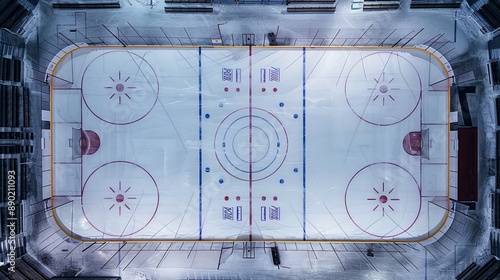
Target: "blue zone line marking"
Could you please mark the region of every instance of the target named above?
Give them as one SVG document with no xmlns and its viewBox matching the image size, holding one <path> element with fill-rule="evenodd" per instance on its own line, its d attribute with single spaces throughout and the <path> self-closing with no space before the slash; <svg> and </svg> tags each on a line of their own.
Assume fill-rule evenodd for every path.
<svg viewBox="0 0 500 280">
<path fill-rule="evenodd" d="M 307 240 L 306 233 L 306 49 L 304 46 L 303 51 L 302 87 L 303 107 L 303 240 Z"/>
<path fill-rule="evenodd" d="M 199 47 L 198 52 L 198 67 L 199 75 L 198 73 L 199 91 L 199 146 L 199 202 L 199 240 L 202 240 L 202 173 L 202 145 L 201 147 L 202 139 L 202 84 L 201 51 L 201 47 Z"/>
<path fill-rule="evenodd" d="M 252 110 L 252 46 L 249 46 L 249 241 L 252 241 L 252 226 L 253 220 L 252 213 L 253 209 L 252 194 L 252 186 L 253 176 L 252 171 L 253 173 L 252 166 Z"/>
</svg>

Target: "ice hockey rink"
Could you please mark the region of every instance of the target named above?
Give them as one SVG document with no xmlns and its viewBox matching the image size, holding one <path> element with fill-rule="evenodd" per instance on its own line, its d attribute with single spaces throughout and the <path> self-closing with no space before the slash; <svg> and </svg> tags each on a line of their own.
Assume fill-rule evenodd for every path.
<svg viewBox="0 0 500 280">
<path fill-rule="evenodd" d="M 130 240 L 185 241 L 201 240 L 214 241 L 249 240 L 289 241 L 396 241 L 407 242 L 424 240 L 434 235 L 445 225 L 449 211 L 449 149 L 449 64 L 423 46 L 408 48 L 209 47 L 76 47 L 56 58 L 50 78 L 51 90 L 51 173 L 53 215 L 60 228 L 72 238 L 85 241 L 126 241 Z"/>
</svg>

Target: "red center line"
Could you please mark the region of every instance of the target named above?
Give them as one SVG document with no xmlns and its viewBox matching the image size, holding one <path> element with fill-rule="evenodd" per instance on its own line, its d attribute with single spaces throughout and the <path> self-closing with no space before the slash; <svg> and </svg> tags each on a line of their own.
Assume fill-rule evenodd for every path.
<svg viewBox="0 0 500 280">
<path fill-rule="evenodd" d="M 252 58 L 251 60 L 252 52 L 252 48 L 253 47 L 249 46 L 249 241 L 252 241 L 252 186 L 252 182 L 253 178 L 252 173 Z"/>
</svg>

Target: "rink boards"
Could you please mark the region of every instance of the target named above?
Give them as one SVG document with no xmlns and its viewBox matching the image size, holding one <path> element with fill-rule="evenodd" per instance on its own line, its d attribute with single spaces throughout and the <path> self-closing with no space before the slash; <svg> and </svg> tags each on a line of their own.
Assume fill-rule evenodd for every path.
<svg viewBox="0 0 500 280">
<path fill-rule="evenodd" d="M 449 206 L 449 65 L 434 54 L 419 48 L 357 48 L 247 47 L 231 48 L 103 47 L 80 47 L 65 53 L 54 65 L 51 77 L 51 130 L 52 198 L 54 218 L 63 231 L 73 238 L 86 241 L 160 240 L 171 241 L 214 240 L 353 241 L 421 241 L 434 235 L 446 222 Z"/>
</svg>

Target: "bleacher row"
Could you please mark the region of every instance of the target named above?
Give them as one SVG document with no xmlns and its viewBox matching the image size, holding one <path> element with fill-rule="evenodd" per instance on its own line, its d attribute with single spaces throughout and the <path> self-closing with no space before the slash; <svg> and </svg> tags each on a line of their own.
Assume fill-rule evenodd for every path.
<svg viewBox="0 0 500 280">
<path fill-rule="evenodd" d="M 11 59 L 6 57 L 2 57 L 0 61 L 1 68 L 0 73 L 0 80 L 3 81 L 12 81 L 17 83 L 21 82 L 21 60 L 17 59 Z"/>
<path fill-rule="evenodd" d="M 500 230 L 500 193 L 494 193 L 491 198 L 492 210 L 492 226 L 498 230 Z M 497 176 L 497 189 L 500 189 L 498 183 L 498 177 L 500 177 L 500 176 Z M 497 131 L 497 142 L 499 137 L 499 133 Z M 498 163 L 497 165 L 497 170 L 498 168 Z"/>
<path fill-rule="evenodd" d="M 176 13 L 188 12 L 191 13 L 211 13 L 213 12 L 213 8 L 211 7 L 166 7 L 164 8 L 165 12 Z"/>
<path fill-rule="evenodd" d="M 54 279 L 51 273 L 44 268 L 34 259 L 28 255 L 26 255 L 25 242 L 26 242 L 24 236 L 21 240 L 23 246 L 18 249 L 16 253 L 17 256 L 24 256 L 16 259 L 16 263 L 15 272 L 8 271 L 8 265 L 4 266 L 0 269 L 0 279 L 30 280 L 43 280 Z M 101 277 L 96 279 L 102 279 Z M 62 279 L 68 279 L 67 277 Z"/>
<path fill-rule="evenodd" d="M 430 9 L 439 8 L 456 9 L 460 8 L 461 4 L 461 0 L 412 0 L 410 4 L 410 9 Z M 373 11 L 382 10 L 394 10 L 399 9 L 400 5 L 399 1 L 375 0 L 364 0 L 363 6 L 363 10 L 369 11 L 369 10 Z"/>
<path fill-rule="evenodd" d="M 398 1 L 376 0 L 364 0 L 363 7 L 363 11 L 370 11 L 391 10 L 396 10 L 400 7 L 400 2 Z"/>
<path fill-rule="evenodd" d="M 489 1 L 480 8 L 477 12 L 482 18 L 490 24 L 493 29 L 497 29 L 500 28 L 500 1 L 498 0 L 492 0 L 494 1 Z"/>
<path fill-rule="evenodd" d="M 500 260 L 494 256 L 489 259 L 485 260 L 485 261 L 478 265 L 477 263 L 473 262 L 463 271 L 455 278 L 458 280 L 465 280 L 498 279 L 496 278 L 500 273 Z"/>
<path fill-rule="evenodd" d="M 287 12 L 290 13 L 332 13 L 336 11 L 336 5 L 335 7 L 336 1 L 334 0 L 286 0 L 285 4 L 287 5 Z"/>
<path fill-rule="evenodd" d="M 459 9 L 461 5 L 461 1 L 441 2 L 430 2 L 418 0 L 415 1 L 415 0 L 411 2 L 410 7 L 412 9 L 431 9 L 436 8 L 455 9 Z"/>
<path fill-rule="evenodd" d="M 498 60 L 494 61 L 493 60 L 490 64 L 491 77 L 493 85 L 495 86 L 500 85 L 500 61 Z M 490 53 L 492 52 L 490 49 Z"/>
<path fill-rule="evenodd" d="M 336 0 L 283 0 L 283 4 L 287 5 L 287 13 L 332 13 L 336 11 Z M 214 11 L 212 5 L 214 0 L 164 0 L 168 7 L 165 7 L 165 12 L 172 12 L 176 13 L 183 12 L 199 12 L 210 13 Z M 410 3 L 410 8 L 415 9 L 426 9 L 441 8 L 456 9 L 460 8 L 461 1 L 457 0 L 445 1 L 441 0 L 429 1 L 415 0 Z M 362 5 L 363 11 L 397 10 L 400 6 L 400 1 L 396 0 L 364 0 Z M 235 4 L 270 4 L 269 0 L 235 0 Z M 183 4 L 207 4 L 210 6 L 195 6 L 191 7 Z M 173 4 L 179 4 L 174 7 Z"/>
<path fill-rule="evenodd" d="M 0 84 L 0 127 L 29 127 L 30 114 L 28 109 L 30 105 L 29 89 L 21 86 L 13 85 Z M 20 113 L 22 109 L 22 115 Z"/>
<path fill-rule="evenodd" d="M 11 31 L 16 32 L 22 27 L 24 22 L 25 22 L 32 16 L 32 12 L 28 10 L 22 5 L 14 1 L 0 1 L 0 28 L 5 28 Z"/>
<path fill-rule="evenodd" d="M 22 65 L 21 60 L 15 58 L 11 59 L 3 56 L 0 60 L 0 127 L 30 127 L 30 112 L 29 108 L 30 104 L 30 97 L 28 88 L 21 86 L 22 72 Z"/>
<path fill-rule="evenodd" d="M 287 5 L 287 12 L 292 13 L 298 13 L 303 12 L 308 13 L 331 13 L 336 11 L 335 0 L 282 0 L 278 1 L 268 0 L 235 0 L 235 4 L 283 4 Z M 215 0 L 163 0 L 168 5 L 163 9 L 169 13 L 180 13 L 184 12 L 193 13 L 211 13 L 215 10 L 212 6 Z M 120 1 L 111 0 L 109 1 L 71 2 L 57 2 L 52 4 L 53 8 L 64 9 L 90 9 L 113 8 L 120 8 Z M 460 8 L 461 1 L 455 0 L 448 1 L 438 0 L 431 1 L 413 0 L 410 5 L 410 8 L 415 9 L 448 8 L 453 9 Z M 397 10 L 400 6 L 400 1 L 376 0 L 364 0 L 363 5 L 363 11 Z M 483 14 L 487 18 L 491 18 L 493 22 L 498 19 L 488 14 L 490 10 L 480 10 L 479 13 Z M 185 4 L 190 4 L 195 6 L 183 5 Z"/>
<path fill-rule="evenodd" d="M 68 1 L 62 2 L 57 2 L 52 4 L 52 7 L 58 9 L 100 9 L 105 8 L 103 9 L 116 8 L 120 8 L 120 2 L 116 0 L 106 1 L 102 1 L 92 0 L 94 1 L 78 2 L 72 2 Z"/>
<path fill-rule="evenodd" d="M 235 4 L 283 4 L 287 5 L 287 12 L 294 13 L 300 12 L 321 13 L 328 13 L 335 12 L 336 7 L 334 5 L 337 0 L 283 0 L 279 1 L 265 0 L 235 0 Z M 202 12 L 207 13 L 213 12 L 212 0 L 164 0 L 167 6 L 164 8 L 166 12 L 171 12 L 175 13 L 184 12 Z M 193 6 L 186 5 L 184 4 L 190 4 Z"/>
</svg>

